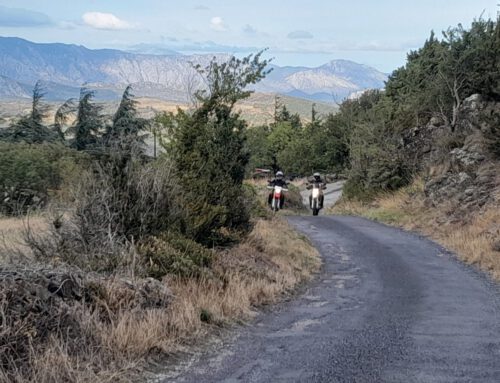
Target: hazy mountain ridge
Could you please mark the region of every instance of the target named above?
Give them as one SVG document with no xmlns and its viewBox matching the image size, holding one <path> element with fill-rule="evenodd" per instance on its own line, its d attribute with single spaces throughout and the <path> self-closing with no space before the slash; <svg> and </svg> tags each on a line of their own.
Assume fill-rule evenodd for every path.
<svg viewBox="0 0 500 383">
<path fill-rule="evenodd" d="M 387 79 L 387 75 L 369 66 L 346 60 L 334 60 L 317 68 L 297 67 L 274 67 L 270 75 L 256 88 L 260 91 L 272 91 L 286 94 L 291 96 L 330 102 L 337 102 L 345 98 L 354 93 L 368 89 L 379 89 L 384 87 L 384 83 Z"/>
<path fill-rule="evenodd" d="M 118 97 L 126 84 L 133 84 L 138 95 L 173 100 L 185 101 L 194 90 L 202 86 L 201 79 L 193 68 L 193 64 L 205 66 L 215 54 L 185 56 L 177 54 L 168 55 L 140 54 L 111 49 L 92 50 L 81 46 L 57 43 L 49 44 L 39 44 L 18 38 L 0 37 L 0 82 L 6 86 L 0 92 L 0 98 L 22 98 L 29 97 L 29 89 L 39 79 L 47 84 L 49 98 L 60 99 L 77 96 L 79 87 L 86 83 L 98 90 L 98 97 L 105 99 Z M 345 60 L 335 60 L 317 68 L 272 66 L 273 70 L 265 80 L 254 87 L 257 92 L 277 93 L 314 100 L 337 101 L 363 89 L 372 88 L 382 88 L 387 76 L 373 68 Z M 215 55 L 223 59 L 229 55 Z"/>
</svg>

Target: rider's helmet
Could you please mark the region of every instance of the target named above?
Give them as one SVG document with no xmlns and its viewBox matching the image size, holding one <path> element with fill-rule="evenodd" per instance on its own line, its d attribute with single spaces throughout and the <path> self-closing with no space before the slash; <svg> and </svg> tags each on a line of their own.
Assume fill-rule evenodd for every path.
<svg viewBox="0 0 500 383">
<path fill-rule="evenodd" d="M 321 178 L 320 174 L 319 172 L 315 172 L 313 175 L 314 179 L 319 182 Z"/>
<path fill-rule="evenodd" d="M 283 172 L 282 171 L 278 171 L 276 174 L 276 178 L 278 179 L 282 179 L 284 176 Z"/>
</svg>

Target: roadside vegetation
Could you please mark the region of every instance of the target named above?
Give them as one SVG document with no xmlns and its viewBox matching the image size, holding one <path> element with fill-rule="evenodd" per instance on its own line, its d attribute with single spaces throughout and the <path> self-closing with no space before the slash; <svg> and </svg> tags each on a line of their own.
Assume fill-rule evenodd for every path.
<svg viewBox="0 0 500 383">
<path fill-rule="evenodd" d="M 460 258 L 500 278 L 500 180 L 499 176 L 500 162 L 499 152 L 500 144 L 499 116 L 500 106 L 500 20 L 477 19 L 468 29 L 461 26 L 449 29 L 439 38 L 433 32 L 422 48 L 409 53 L 406 65 L 393 72 L 387 81 L 385 90 L 366 92 L 357 100 L 348 101 L 341 105 L 338 118 L 348 122 L 350 128 L 348 177 L 342 200 L 331 212 L 343 214 L 355 214 L 424 233 L 458 254 Z"/>
<path fill-rule="evenodd" d="M 311 117 L 309 122 L 302 122 L 298 114 L 291 114 L 277 97 L 275 103 L 274 120 L 271 124 L 253 127 L 247 131 L 247 149 L 251 155 L 247 168 L 247 174 L 251 175 L 255 168 L 263 168 L 270 169 L 274 172 L 282 170 L 285 174 L 304 177 L 309 176 L 318 171 L 327 174 L 340 173 L 345 169 L 349 157 L 348 138 L 348 127 L 342 119 L 336 114 L 329 114 L 325 116 L 319 116 L 313 103 L 311 111 Z"/>
<path fill-rule="evenodd" d="M 234 109 L 235 103 L 250 96 L 245 88 L 265 77 L 267 63 L 259 54 L 242 59 L 231 58 L 227 63 L 212 62 L 207 68 L 197 68 L 206 79 L 207 88 L 196 94 L 198 106 L 190 112 L 182 110 L 163 116 L 168 137 L 163 142 L 165 153 L 155 159 L 146 155 L 143 136 L 149 122 L 139 117 L 130 86 L 126 90 L 114 116 L 104 116 L 99 105 L 93 102 L 93 93 L 82 88 L 79 100 L 68 100 L 58 111 L 53 126 L 44 126 L 43 88 L 35 86 L 32 111 L 1 133 L 1 201 L 3 242 L 0 272 L 0 382 L 47 382 L 134 381 L 148 366 L 148 362 L 161 359 L 203 339 L 215 329 L 248 320 L 258 306 L 275 302 L 319 269 L 319 256 L 311 244 L 281 220 L 271 218 L 261 203 L 259 186 L 243 182 L 250 155 L 246 145 L 246 123 Z M 69 115 L 75 121 L 68 127 Z"/>
<path fill-rule="evenodd" d="M 384 91 L 365 92 L 358 100 L 347 101 L 342 104 L 338 118 L 346 122 L 349 127 L 349 176 L 344 192 L 347 197 L 368 198 L 382 191 L 395 190 L 410 183 L 414 176 L 425 170 L 430 161 L 437 164 L 446 160 L 451 150 L 462 146 L 469 131 L 462 126 L 464 121 L 463 104 L 468 97 L 477 94 L 485 101 L 500 102 L 500 26 L 498 21 L 480 19 L 473 22 L 469 30 L 461 26 L 450 28 L 439 39 L 433 32 L 422 48 L 409 53 L 406 65 L 394 71 L 389 77 Z M 483 115 L 481 123 L 485 124 L 484 132 L 485 140 L 491 152 L 497 153 L 500 142 L 500 133 L 497 121 L 489 121 L 495 116 Z M 429 123 L 442 127 L 432 147 L 422 145 L 418 142 L 419 128 Z M 432 150 L 433 158 L 425 157 Z"/>
<path fill-rule="evenodd" d="M 370 201 L 363 201 L 352 199 L 344 199 L 329 211 L 334 214 L 363 216 L 370 219 L 404 228 L 406 230 L 420 232 L 456 253 L 462 261 L 476 266 L 492 275 L 496 280 L 500 280 L 500 192 L 498 188 L 493 202 L 484 209 L 471 212 L 467 220 L 455 219 L 450 219 L 453 215 L 455 207 L 450 202 L 435 206 L 431 206 L 426 199 L 424 191 L 424 181 L 420 178 L 416 178 L 411 184 L 393 192 L 382 193 Z"/>
<path fill-rule="evenodd" d="M 356 99 L 343 101 L 336 115 L 319 116 L 313 105 L 309 122 L 304 122 L 276 99 L 273 123 L 249 129 L 235 106 L 250 95 L 246 88 L 266 77 L 268 62 L 259 54 L 222 63 L 213 60 L 206 68 L 197 67 L 207 86 L 195 94 L 194 109 L 161 114 L 153 122 L 140 118 L 131 87 L 127 87 L 114 115 L 106 116 L 91 91 L 82 88 L 79 100 L 69 100 L 59 107 L 52 124 L 47 127 L 42 87 L 35 86 L 31 111 L 0 133 L 0 214 L 8 218 L 0 220 L 3 237 L 0 272 L 0 382 L 55 382 L 132 381 L 151 362 L 186 348 L 217 329 L 252 318 L 256 306 L 273 303 L 319 269 L 319 256 L 307 240 L 267 213 L 265 183 L 244 181 L 259 167 L 294 175 L 342 173 L 347 176 L 343 198 L 333 211 L 344 214 L 356 214 L 426 233 L 458 253 L 464 260 L 500 276 L 499 176 L 500 160 L 500 22 L 478 19 L 467 30 L 461 26 L 447 30 L 440 39 L 433 32 L 422 48 L 410 53 L 406 65 L 392 73 L 383 91 L 368 91 Z M 156 158 L 147 155 L 144 132 L 158 128 L 160 124 L 163 153 Z M 301 210 L 300 190 L 292 187 L 288 197 L 290 210 Z"/>
</svg>

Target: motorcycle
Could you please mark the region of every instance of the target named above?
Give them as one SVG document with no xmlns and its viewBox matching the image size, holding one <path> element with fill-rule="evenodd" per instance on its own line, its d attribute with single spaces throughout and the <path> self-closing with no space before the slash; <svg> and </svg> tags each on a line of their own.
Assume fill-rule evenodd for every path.
<svg viewBox="0 0 500 383">
<path fill-rule="evenodd" d="M 326 189 L 326 185 L 317 183 L 314 183 L 310 185 L 309 184 L 308 189 L 312 189 L 310 197 L 310 207 L 313 213 L 313 216 L 317 216 L 322 208 L 321 202 L 320 199 L 322 195 L 322 190 Z"/>
<path fill-rule="evenodd" d="M 273 192 L 271 202 L 271 208 L 273 212 L 278 212 L 281 208 L 281 200 L 283 192 L 287 192 L 288 190 L 287 188 L 280 186 L 276 185 L 274 186 L 268 186 L 267 188 L 274 191 Z"/>
</svg>

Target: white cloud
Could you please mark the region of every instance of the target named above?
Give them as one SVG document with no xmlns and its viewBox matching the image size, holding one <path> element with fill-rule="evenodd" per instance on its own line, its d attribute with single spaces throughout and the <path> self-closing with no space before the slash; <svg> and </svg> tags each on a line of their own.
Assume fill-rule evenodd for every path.
<svg viewBox="0 0 500 383">
<path fill-rule="evenodd" d="M 85 24 L 93 28 L 107 30 L 119 30 L 132 29 L 133 25 L 126 21 L 122 20 L 113 14 L 109 13 L 93 12 L 88 12 L 82 15 L 82 19 Z"/>
<path fill-rule="evenodd" d="M 227 31 L 227 28 L 225 24 L 224 25 L 224 20 L 220 17 L 218 16 L 214 16 L 210 21 L 210 28 L 216 31 L 221 32 Z"/>
</svg>

